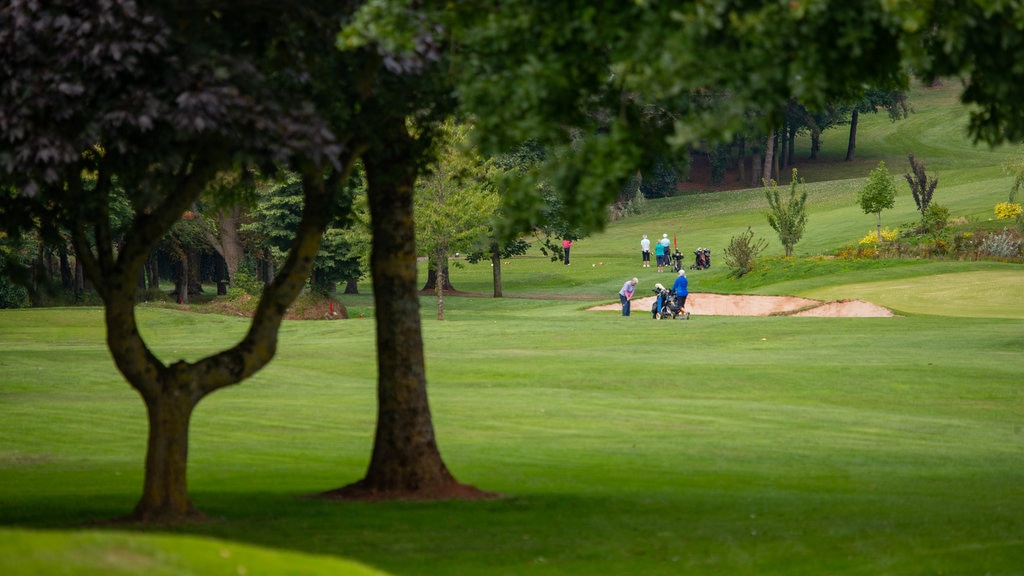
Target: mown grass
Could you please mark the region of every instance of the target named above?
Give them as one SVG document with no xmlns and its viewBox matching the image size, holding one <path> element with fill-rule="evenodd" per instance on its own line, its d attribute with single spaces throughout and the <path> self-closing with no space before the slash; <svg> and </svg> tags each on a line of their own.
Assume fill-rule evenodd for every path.
<svg viewBox="0 0 1024 576">
<path fill-rule="evenodd" d="M 458 479 L 507 496 L 495 502 L 355 504 L 302 498 L 359 479 L 368 461 L 374 419 L 372 322 L 287 323 L 278 359 L 252 380 L 203 401 L 193 421 L 190 479 L 195 502 L 215 521 L 171 530 L 278 549 L 347 557 L 396 574 L 641 573 L 717 572 L 742 574 L 917 573 L 982 569 L 999 575 L 1018 571 L 1024 537 L 1021 509 L 1022 404 L 1019 360 L 1024 325 L 1020 320 L 956 319 L 923 316 L 889 319 L 701 318 L 682 324 L 580 310 L 577 302 L 452 297 L 449 321 L 424 323 L 431 396 L 440 447 Z M 20 337 L 20 324 L 4 313 L 3 333 L 23 344 L 0 355 L 5 374 L 46 373 L 3 392 L 0 516 L 6 526 L 66 529 L 125 513 L 138 495 L 145 426 L 141 404 L 118 378 L 99 338 L 69 365 L 44 339 L 34 346 Z M 197 331 L 228 339 L 244 330 L 244 323 L 153 309 L 142 314 L 145 330 L 160 326 L 156 352 L 167 359 L 199 356 L 208 346 L 193 339 Z M 86 328 L 99 326 L 99 310 L 25 311 L 58 317 Z M 76 374 L 87 374 L 100 382 L 79 387 Z"/>
<path fill-rule="evenodd" d="M 0 311 L 0 569 L 1 574 L 204 573 L 344 574 L 346 558 L 395 574 L 1021 574 L 1024 563 L 1024 401 L 1022 269 L 1018 263 L 915 260 L 838 260 L 822 256 L 863 236 L 875 223 L 853 201 L 861 178 L 883 157 L 894 174 L 908 150 L 941 171 L 936 200 L 981 223 L 1008 191 L 1009 180 L 998 167 L 1008 150 L 969 149 L 961 133 L 962 111 L 949 117 L 949 91 L 915 92 L 917 115 L 892 125 L 884 116 L 863 117 L 858 149 L 860 177 L 844 162 L 845 134 L 826 134 L 822 161 L 799 168 L 813 187 L 808 233 L 788 260 L 762 217 L 763 201 L 758 189 L 653 200 L 647 210 L 577 244 L 568 268 L 534 252 L 504 265 L 505 298 L 446 296 L 446 322 L 436 322 L 431 295 L 423 298 L 424 334 L 432 412 L 444 460 L 458 479 L 506 497 L 484 502 L 339 503 L 305 497 L 361 479 L 369 460 L 375 417 L 376 355 L 370 295 L 344 296 L 352 320 L 285 322 L 277 359 L 256 377 L 204 400 L 193 417 L 189 477 L 194 502 L 211 521 L 175 527 L 137 527 L 129 533 L 90 524 L 130 512 L 140 491 L 146 429 L 144 407 L 116 371 L 105 348 L 101 310 L 91 308 Z M 826 299 L 861 298 L 892 307 L 904 316 L 866 319 L 702 317 L 681 324 L 586 310 L 591 304 L 612 302 L 625 279 L 639 275 L 642 291 L 670 276 L 639 268 L 639 237 L 678 234 L 681 248 L 712 247 L 713 269 L 690 273 L 694 291 L 803 295 Z M 139 313 L 143 335 L 163 360 L 197 359 L 242 337 L 245 319 L 143 306 Z M 759 269 L 737 281 L 720 263 L 721 247 L 748 226 L 771 242 Z M 453 268 L 453 283 L 462 291 L 491 293 L 491 269 L 484 264 Z M 917 218 L 910 195 L 903 189 L 894 210 L 882 214 L 889 226 Z"/>
</svg>

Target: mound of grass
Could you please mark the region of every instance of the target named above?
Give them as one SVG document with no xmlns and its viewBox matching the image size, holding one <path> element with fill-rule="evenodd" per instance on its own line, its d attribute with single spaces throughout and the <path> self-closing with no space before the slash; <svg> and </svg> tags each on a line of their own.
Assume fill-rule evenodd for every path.
<svg viewBox="0 0 1024 576">
<path fill-rule="evenodd" d="M 95 576 L 126 575 L 154 576 L 190 574 L 270 574 L 302 576 L 382 576 L 386 573 L 349 561 L 328 557 L 270 550 L 234 542 L 187 536 L 164 536 L 96 531 L 52 532 L 0 529 L 0 572 L 6 576 L 53 575 Z"/>
</svg>

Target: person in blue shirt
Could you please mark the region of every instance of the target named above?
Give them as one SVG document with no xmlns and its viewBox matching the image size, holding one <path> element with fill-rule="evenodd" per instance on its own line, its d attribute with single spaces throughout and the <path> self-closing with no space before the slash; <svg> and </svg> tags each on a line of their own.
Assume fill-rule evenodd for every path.
<svg viewBox="0 0 1024 576">
<path fill-rule="evenodd" d="M 679 319 L 689 319 L 690 315 L 685 309 L 685 304 L 688 294 L 688 280 L 686 276 L 685 268 L 680 268 L 677 278 L 674 283 L 672 289 L 675 293 L 675 302 L 679 309 Z"/>
</svg>

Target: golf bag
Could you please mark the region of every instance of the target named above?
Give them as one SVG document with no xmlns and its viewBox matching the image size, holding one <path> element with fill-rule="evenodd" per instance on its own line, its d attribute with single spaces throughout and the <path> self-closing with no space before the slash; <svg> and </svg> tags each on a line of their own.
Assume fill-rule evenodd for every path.
<svg viewBox="0 0 1024 576">
<path fill-rule="evenodd" d="M 652 306 L 652 319 L 673 319 L 678 317 L 681 313 L 681 309 L 676 305 L 675 298 L 675 293 L 673 290 L 665 289 L 659 282 L 652 291 L 656 294 L 656 298 Z"/>
<path fill-rule="evenodd" d="M 674 252 L 671 257 L 673 262 L 673 269 L 677 272 L 684 267 L 683 260 L 683 256 L 681 252 L 677 248 Z"/>
<path fill-rule="evenodd" d="M 695 262 L 691 267 L 691 269 L 705 269 L 710 268 L 711 263 L 710 256 L 710 250 L 706 248 L 699 248 L 694 251 L 695 257 Z"/>
</svg>

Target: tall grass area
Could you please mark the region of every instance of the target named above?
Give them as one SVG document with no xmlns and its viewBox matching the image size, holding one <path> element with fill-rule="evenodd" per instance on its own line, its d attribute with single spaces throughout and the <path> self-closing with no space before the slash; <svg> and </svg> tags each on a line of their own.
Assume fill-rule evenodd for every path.
<svg viewBox="0 0 1024 576">
<path fill-rule="evenodd" d="M 915 90 L 911 118 L 891 124 L 885 115 L 862 115 L 856 162 L 844 163 L 846 130 L 825 133 L 822 160 L 798 165 L 810 191 L 808 229 L 789 260 L 762 216 L 766 205 L 760 189 L 693 194 L 648 202 L 645 214 L 621 220 L 574 245 L 570 267 L 550 261 L 536 251 L 503 264 L 504 298 L 446 295 L 446 322 L 436 322 L 432 295 L 422 299 L 429 395 L 439 446 L 456 479 L 504 495 L 489 501 L 349 503 L 307 497 L 362 479 L 370 459 L 376 415 L 376 357 L 372 301 L 367 283 L 359 296 L 341 296 L 351 320 L 285 322 L 276 359 L 255 377 L 203 400 L 192 419 L 188 482 L 194 502 L 210 521 L 176 526 L 106 526 L 102 521 L 129 513 L 140 494 L 147 432 L 144 405 L 116 370 L 106 349 L 102 310 L 95 308 L 0 310 L 0 574 L 392 574 L 399 575 L 726 574 L 735 575 L 1024 574 L 1024 269 L 1015 262 L 936 260 L 845 260 L 826 257 L 872 230 L 876 217 L 860 212 L 855 194 L 879 159 L 900 179 L 911 151 L 940 177 L 934 200 L 974 225 L 988 226 L 994 204 L 1005 200 L 1012 180 L 999 168 L 1012 149 L 975 148 L 963 137 L 964 116 L 951 89 Z M 637 275 L 640 295 L 675 275 L 640 268 L 639 239 L 676 235 L 689 263 L 696 246 L 711 247 L 713 267 L 689 273 L 692 292 L 787 294 L 826 299 L 862 298 L 897 311 L 895 318 L 695 317 L 687 322 L 652 321 L 644 309 L 625 319 L 616 311 L 588 311 L 591 305 L 615 302 L 622 283 Z M 195 359 L 235 343 L 247 329 L 246 319 L 143 305 L 139 311 L 142 334 L 162 360 Z M 749 226 L 770 245 L 754 272 L 735 280 L 720 260 L 724 246 Z M 452 268 L 452 283 L 463 293 L 491 293 L 491 268 L 486 263 Z M 883 212 L 883 225 L 894 226 L 919 218 L 908 189 L 899 179 L 896 209 Z"/>
</svg>

